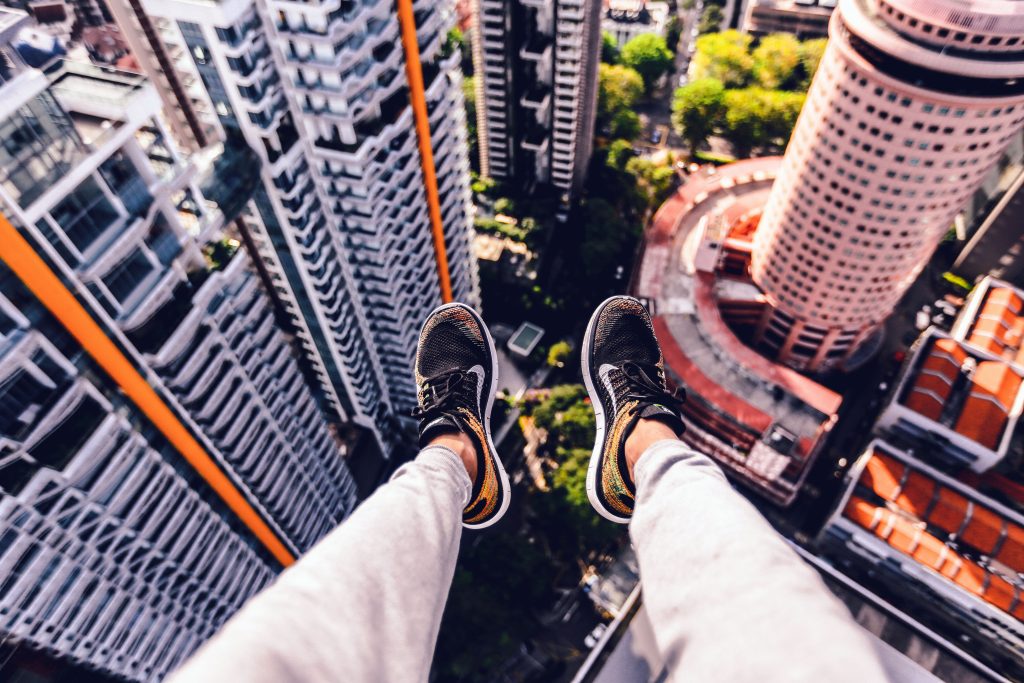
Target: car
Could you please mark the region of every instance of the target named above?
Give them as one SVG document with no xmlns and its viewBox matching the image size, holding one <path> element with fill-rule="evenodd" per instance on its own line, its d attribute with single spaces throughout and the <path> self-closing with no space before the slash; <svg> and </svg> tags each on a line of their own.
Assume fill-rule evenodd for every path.
<svg viewBox="0 0 1024 683">
<path fill-rule="evenodd" d="M 688 74 L 684 72 L 679 75 L 678 81 L 678 85 L 681 87 L 687 85 L 688 81 Z"/>
<path fill-rule="evenodd" d="M 607 625 L 604 623 L 600 623 L 584 638 L 584 643 L 587 648 L 591 649 L 596 645 L 607 630 Z"/>
<path fill-rule="evenodd" d="M 662 137 L 662 133 L 660 129 L 655 129 L 652 133 L 650 139 L 651 143 L 657 145 L 661 143 Z"/>
</svg>

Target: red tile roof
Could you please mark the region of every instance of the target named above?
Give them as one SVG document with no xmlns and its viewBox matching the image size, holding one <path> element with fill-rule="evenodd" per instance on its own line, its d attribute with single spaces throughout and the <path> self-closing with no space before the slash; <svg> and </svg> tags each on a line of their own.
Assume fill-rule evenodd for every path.
<svg viewBox="0 0 1024 683">
<path fill-rule="evenodd" d="M 945 577 L 958 586 L 1024 622 L 1024 586 L 1014 575 L 1024 571 L 1024 528 L 981 500 L 971 500 L 942 481 L 879 450 L 875 450 L 867 459 L 843 512 L 843 516 L 888 543 L 892 548 Z M 983 558 L 994 558 L 996 565 L 982 564 Z"/>
<path fill-rule="evenodd" d="M 1009 418 L 1009 415 L 1021 385 L 1021 377 L 1007 364 L 997 361 L 984 361 L 979 363 L 971 379 L 970 392 L 961 411 L 955 427 L 957 432 L 993 450 L 997 449 Z"/>
<path fill-rule="evenodd" d="M 935 341 L 917 372 L 914 382 L 904 401 L 907 407 L 932 420 L 939 421 L 944 405 L 951 395 L 953 386 L 968 355 L 958 342 L 945 338 L 940 338 Z"/>
<path fill-rule="evenodd" d="M 1011 288 L 993 284 L 986 293 L 967 340 L 971 344 L 1011 361 L 1019 361 L 1023 358 L 1022 339 L 1024 335 L 1024 302 L 1019 294 Z"/>
</svg>

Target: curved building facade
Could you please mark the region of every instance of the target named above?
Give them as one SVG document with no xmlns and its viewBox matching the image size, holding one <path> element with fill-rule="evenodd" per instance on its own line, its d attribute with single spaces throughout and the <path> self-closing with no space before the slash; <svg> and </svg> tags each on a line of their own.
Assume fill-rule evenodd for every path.
<svg viewBox="0 0 1024 683">
<path fill-rule="evenodd" d="M 800 370 L 815 371 L 858 363 L 857 349 L 873 336 L 923 268 L 958 214 L 1024 122 L 1024 4 L 1006 1 L 908 0 L 842 0 L 830 23 L 830 41 L 787 150 L 785 161 L 763 214 L 753 247 L 752 274 L 770 304 L 755 336 L 759 349 Z"/>
</svg>

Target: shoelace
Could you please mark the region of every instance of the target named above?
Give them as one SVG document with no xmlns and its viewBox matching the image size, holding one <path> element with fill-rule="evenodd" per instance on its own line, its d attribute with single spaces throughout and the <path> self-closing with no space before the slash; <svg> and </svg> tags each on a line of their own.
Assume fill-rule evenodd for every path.
<svg viewBox="0 0 1024 683">
<path fill-rule="evenodd" d="M 411 417 L 422 420 L 447 415 L 460 403 L 461 391 L 466 385 L 467 372 L 455 370 L 426 379 L 423 384 L 423 395 L 421 399 L 421 405 L 416 406 L 411 413 Z"/>
<path fill-rule="evenodd" d="M 680 390 L 670 392 L 662 379 L 661 372 L 657 365 L 632 361 L 625 361 L 621 367 L 621 373 L 626 380 L 630 391 L 626 396 L 626 400 L 634 400 L 639 403 L 629 411 L 630 416 L 634 415 L 642 410 L 647 406 L 653 404 L 660 404 L 679 413 L 685 400 L 685 393 Z M 658 382 L 651 378 L 656 377 Z"/>
</svg>

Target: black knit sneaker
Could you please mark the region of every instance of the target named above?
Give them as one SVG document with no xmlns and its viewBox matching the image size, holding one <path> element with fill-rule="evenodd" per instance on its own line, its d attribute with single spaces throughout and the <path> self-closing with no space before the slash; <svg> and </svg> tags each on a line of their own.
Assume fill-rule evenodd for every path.
<svg viewBox="0 0 1024 683">
<path fill-rule="evenodd" d="M 641 417 L 662 420 L 680 436 L 685 429 L 680 414 L 683 398 L 669 390 L 665 378 L 663 357 L 648 313 L 642 304 L 632 297 L 616 296 L 604 301 L 594 313 L 587 328 L 582 353 L 583 376 L 595 411 L 597 435 L 587 475 L 587 489 L 590 502 L 601 516 L 614 522 L 628 523 L 633 513 L 635 498 L 635 487 L 628 471 L 625 455 L 625 441 Z"/>
<path fill-rule="evenodd" d="M 420 447 L 424 446 L 437 435 L 444 432 L 460 432 L 466 434 L 476 447 L 478 472 L 469 503 L 463 511 L 463 524 L 466 528 L 481 529 L 495 524 L 506 512 L 510 499 L 509 480 L 493 444 L 490 429 L 490 415 L 497 387 L 497 362 L 493 339 L 479 315 L 470 307 L 458 302 L 437 307 L 426 319 L 420 333 L 415 368 L 419 404 L 412 415 L 420 420 Z"/>
</svg>

